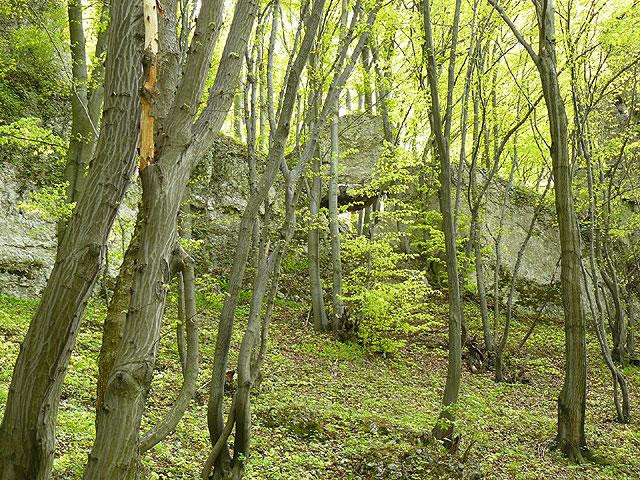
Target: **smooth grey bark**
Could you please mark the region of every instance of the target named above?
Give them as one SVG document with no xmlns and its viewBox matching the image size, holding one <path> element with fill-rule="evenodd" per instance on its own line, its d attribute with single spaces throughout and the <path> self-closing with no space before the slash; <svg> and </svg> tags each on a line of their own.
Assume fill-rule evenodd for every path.
<svg viewBox="0 0 640 480">
<path fill-rule="evenodd" d="M 558 430 L 556 440 L 558 448 L 572 461 L 581 462 L 586 449 L 585 426 L 586 394 L 586 328 L 582 301 L 580 243 L 572 192 L 572 176 L 569 151 L 568 122 L 564 102 L 559 87 L 555 47 L 555 6 L 553 0 L 546 0 L 536 5 L 539 37 L 539 50 L 537 54 L 495 0 L 489 0 L 535 63 L 539 73 L 550 125 L 551 152 L 555 193 L 555 202 L 560 234 L 561 258 L 561 285 L 564 315 L 565 339 L 565 372 L 563 386 L 558 399 Z"/>
<path fill-rule="evenodd" d="M 312 224 L 308 231 L 308 251 L 310 290 L 312 308 L 312 316 L 314 328 L 318 331 L 325 331 L 329 329 L 330 323 L 326 313 L 324 302 L 324 293 L 320 265 L 320 219 L 319 217 L 322 185 L 321 172 L 321 158 L 318 151 L 313 159 L 311 166 L 311 171 L 312 179 L 309 194 L 309 208 Z"/>
<path fill-rule="evenodd" d="M 98 138 L 99 122 L 104 93 L 103 79 L 104 73 L 104 62 L 101 58 L 105 52 L 108 29 L 109 5 L 108 0 L 103 2 L 100 9 L 100 20 L 103 25 L 97 37 L 95 55 L 98 60 L 89 77 L 89 73 L 87 65 L 86 42 L 83 24 L 83 5 L 82 0 L 70 0 L 68 4 L 68 15 L 71 61 L 72 90 L 71 99 L 71 131 L 64 172 L 64 178 L 67 183 L 66 202 L 73 203 L 79 200 L 84 184 L 84 179 L 88 165 L 94 153 Z M 66 224 L 66 218 L 58 222 L 58 240 L 60 243 Z M 90 83 L 96 85 L 91 87 Z"/>
<path fill-rule="evenodd" d="M 290 128 L 290 122 L 296 100 L 301 75 L 313 45 L 324 7 L 325 0 L 317 0 L 313 5 L 311 13 L 307 18 L 305 34 L 295 59 L 290 64 L 286 78 L 285 89 L 278 110 L 277 127 L 273 135 L 266 167 L 255 194 L 250 197 L 241 220 L 238 246 L 236 250 L 230 276 L 228 292 L 220 318 L 212 371 L 208 409 L 208 421 L 212 450 L 201 474 L 202 478 L 208 478 L 212 467 L 214 478 L 222 478 L 231 474 L 233 466 L 226 442 L 232 430 L 236 415 L 235 405 L 237 396 L 233 400 L 230 414 L 225 425 L 223 411 L 224 389 L 224 376 L 227 366 L 236 305 L 246 266 L 249 247 L 249 232 L 259 209 L 276 177 L 278 169 L 284 165 L 282 159 Z M 368 29 L 363 32 L 348 59 L 344 64 L 344 69 L 336 72 L 325 98 L 322 110 L 309 134 L 308 141 L 301 154 L 298 163 L 287 176 L 288 185 L 297 185 L 316 150 L 321 131 L 346 81 L 350 75 L 368 37 Z M 354 15 L 349 33 L 340 54 L 341 58 L 347 58 L 347 48 L 350 44 L 356 30 L 357 16 Z M 369 13 L 366 25 L 370 28 L 381 5 L 377 4 Z"/>
<path fill-rule="evenodd" d="M 80 165 L 83 161 L 82 156 L 83 145 L 93 137 L 92 120 L 88 115 L 87 105 L 88 75 L 86 51 L 86 41 L 83 24 L 83 6 L 81 0 L 70 0 L 67 7 L 68 15 L 72 76 L 71 95 L 71 133 L 66 162 L 64 176 L 68 183 L 67 190 L 67 202 L 72 203 L 77 196 L 76 183 Z M 60 222 L 59 235 L 61 236 L 64 230 L 64 222 Z"/>
<path fill-rule="evenodd" d="M 308 242 L 307 251 L 309 266 L 309 276 L 311 303 L 311 314 L 314 328 L 318 331 L 327 331 L 331 324 L 327 315 L 324 302 L 324 289 L 322 283 L 322 279 L 320 263 L 320 228 L 321 224 L 319 215 L 322 192 L 322 180 L 321 176 L 322 160 L 320 149 L 316 147 L 310 168 L 311 182 L 309 190 L 309 211 L 311 224 L 308 230 L 307 236 Z M 311 130 L 318 117 L 318 100 L 320 86 L 316 78 L 317 61 L 313 51 L 310 56 L 309 67 L 312 72 L 311 86 L 312 94 L 309 101 L 309 129 Z"/>
<path fill-rule="evenodd" d="M 342 328 L 342 321 L 344 314 L 344 304 L 342 300 L 342 267 L 340 247 L 340 240 L 338 220 L 338 168 L 339 156 L 338 133 L 338 113 L 336 112 L 333 117 L 331 123 L 331 154 L 330 163 L 329 194 L 329 226 L 331 242 L 332 282 L 332 298 L 333 310 L 332 327 L 335 332 L 339 332 Z"/>
<path fill-rule="evenodd" d="M 493 236 L 495 257 L 494 272 L 493 297 L 494 301 L 494 307 L 493 311 L 494 325 L 498 326 L 500 315 L 500 306 L 502 299 L 500 281 L 500 272 L 502 268 L 502 255 L 501 248 L 506 210 L 513 184 L 515 171 L 517 167 L 517 163 L 516 136 L 514 136 L 514 153 L 508 183 L 504 193 L 500 210 L 500 214 L 497 234 Z M 488 138 L 488 130 L 487 132 L 487 140 Z"/>
<path fill-rule="evenodd" d="M 487 352 L 492 352 L 494 348 L 494 344 L 493 335 L 489 319 L 489 312 L 487 302 L 483 255 L 482 248 L 482 243 L 479 241 L 481 236 L 479 230 L 482 224 L 478 221 L 474 226 L 476 231 L 475 235 L 476 237 L 473 242 L 474 246 L 475 265 L 476 281 L 477 285 L 483 331 L 483 336 L 485 348 Z"/>
<path fill-rule="evenodd" d="M 627 380 L 615 363 L 608 341 L 604 324 L 605 311 L 602 304 L 601 293 L 601 288 L 598 277 L 598 252 L 600 248 L 601 235 L 595 232 L 601 228 L 596 219 L 596 197 L 594 191 L 593 163 L 591 151 L 591 146 L 586 134 L 591 106 L 585 106 L 579 93 L 578 82 L 578 75 L 576 65 L 573 61 L 570 66 L 571 72 L 571 85 L 574 113 L 574 123 L 576 131 L 576 143 L 574 154 L 583 157 L 586 163 L 588 192 L 589 196 L 589 262 L 592 288 L 590 290 L 586 267 L 582 266 L 586 292 L 589 306 L 603 357 L 611 373 L 614 390 L 613 399 L 618 421 L 622 423 L 628 423 L 630 412 L 630 400 Z M 620 342 L 620 335 L 624 336 L 624 318 L 616 310 L 616 321 L 622 321 L 622 331 L 618 330 L 620 324 L 613 326 L 612 335 L 614 342 L 614 349 L 624 360 L 624 348 L 616 343 L 616 336 Z M 606 267 L 600 269 L 602 277 L 613 296 L 617 286 L 617 278 L 609 279 Z M 573 42 L 569 42 L 570 54 L 575 55 Z M 605 259 L 609 259 L 605 241 L 603 246 Z M 615 268 L 612 262 L 607 264 L 615 273 Z M 605 230 L 610 229 L 605 224 Z"/>
<path fill-rule="evenodd" d="M 141 247 L 136 259 L 137 268 L 132 286 L 131 299 L 123 336 L 127 340 L 121 344 L 105 393 L 104 408 L 100 411 L 96 438 L 84 476 L 87 480 L 134 478 L 137 472 L 138 433 L 147 393 L 151 382 L 166 293 L 164 286 L 170 279 L 172 252 L 175 246 L 177 213 L 188 181 L 193 168 L 212 142 L 222 125 L 233 100 L 243 60 L 243 55 L 257 10 L 256 0 L 241 0 L 237 3 L 214 83 L 210 89 L 208 102 L 194 124 L 208 71 L 211 54 L 221 28 L 222 1 L 204 2 L 201 8 L 180 80 L 174 80 L 171 76 L 158 80 L 177 84 L 173 98 L 155 98 L 160 110 L 165 109 L 168 113 L 158 126 L 156 134 L 158 141 L 154 160 L 140 170 L 143 189 L 142 207 L 145 220 L 140 236 Z"/>
<path fill-rule="evenodd" d="M 437 67 L 432 29 L 430 0 L 424 0 L 423 13 L 425 40 L 425 58 L 429 89 L 431 100 L 430 118 L 431 130 L 435 138 L 434 153 L 437 157 L 440 165 L 439 181 L 440 179 L 439 200 L 443 222 L 448 280 L 448 301 L 449 307 L 448 340 L 449 346 L 447 376 L 442 402 L 443 406 L 438 421 L 433 430 L 434 437 L 450 445 L 453 440 L 453 415 L 452 406 L 457 403 L 461 378 L 462 330 L 462 309 L 458 271 L 455 230 L 453 219 L 451 192 L 451 166 L 449 145 L 450 137 L 451 116 L 453 105 L 452 99 L 454 83 L 455 59 L 461 2 L 457 0 L 455 9 L 452 44 L 449 61 L 447 98 L 444 125 L 441 116 L 437 76 Z"/>
<path fill-rule="evenodd" d="M 494 237 L 487 227 L 489 234 L 493 236 L 495 256 L 494 275 L 494 294 L 493 292 L 494 306 L 493 315 L 495 328 L 499 325 L 500 311 L 500 306 L 502 299 L 500 281 L 500 272 L 502 268 L 502 261 L 501 248 L 505 217 L 507 206 L 513 186 L 514 178 L 518 163 L 517 148 L 517 135 L 513 136 L 513 154 L 508 183 L 504 192 L 500 209 L 500 216 L 497 234 Z M 504 349 L 506 346 L 511 320 L 511 311 L 506 319 L 501 340 L 496 344 L 494 365 L 495 367 L 495 377 L 496 381 L 503 381 L 502 362 Z M 525 239 L 518 252 L 516 263 L 514 267 L 514 273 L 516 276 L 512 277 L 510 297 L 512 302 L 515 291 L 515 281 L 520 266 L 521 258 L 534 228 L 537 215 L 535 214 L 528 230 Z M 520 101 L 518 98 L 518 107 L 516 116 L 519 117 L 519 105 Z M 487 146 L 488 146 L 488 129 L 486 132 Z M 495 88 L 494 88 L 492 97 L 495 98 Z"/>
<path fill-rule="evenodd" d="M 234 462 L 230 475 L 234 478 L 241 478 L 244 470 L 244 463 L 249 454 L 251 430 L 250 394 L 253 386 L 260 382 L 262 366 L 266 356 L 269 328 L 278 287 L 281 260 L 295 232 L 295 210 L 297 203 L 299 185 L 293 189 L 290 182 L 293 177 L 283 162 L 285 179 L 285 217 L 280 232 L 280 239 L 272 252 L 267 255 L 268 246 L 262 245 L 260 261 L 254 281 L 248 325 L 243 336 L 238 362 L 238 387 L 232 401 L 228 418 L 221 435 L 214 445 L 201 473 L 201 478 L 207 479 L 211 470 L 233 430 L 234 424 L 236 425 L 236 437 L 234 441 Z M 271 274 L 271 282 L 265 314 L 261 327 L 258 325 L 268 279 Z M 253 350 L 260 339 L 260 346 L 255 359 L 251 362 Z"/>
<path fill-rule="evenodd" d="M 296 226 L 296 209 L 299 192 L 300 182 L 294 186 L 291 182 L 295 177 L 283 162 L 285 181 L 285 217 L 280 228 L 280 238 L 272 252 L 268 256 L 268 246 L 263 249 L 265 254 L 261 256 L 264 260 L 255 277 L 251 309 L 249 316 L 249 323 L 244 335 L 239 353 L 238 368 L 238 388 L 235 405 L 236 411 L 236 437 L 234 443 L 234 469 L 238 474 L 242 473 L 244 466 L 244 459 L 249 455 L 251 416 L 250 407 L 250 394 L 251 388 L 261 376 L 261 369 L 266 355 L 269 326 L 271 320 L 280 271 L 281 261 L 295 232 Z M 269 294 L 267 306 L 261 328 L 258 321 L 266 292 L 269 277 L 271 277 L 271 288 Z M 260 339 L 260 349 L 252 362 L 252 352 Z"/>
<path fill-rule="evenodd" d="M 137 3 L 118 2 L 112 6 L 105 78 L 105 91 L 113 92 L 105 97 L 102 126 L 94 158 L 87 175 L 84 193 L 78 201 L 59 246 L 55 264 L 25 338 L 15 366 L 0 432 L 0 480 L 44 480 L 50 476 L 55 442 L 55 422 L 63 379 L 75 341 L 81 317 L 96 280 L 103 258 L 105 245 L 120 203 L 133 173 L 138 133 L 133 127 L 139 118 L 139 95 L 141 84 L 141 8 Z"/>
<path fill-rule="evenodd" d="M 251 364 L 252 352 L 260 331 L 260 314 L 262 309 L 264 296 L 268 285 L 269 275 L 275 264 L 275 252 L 268 253 L 268 243 L 262 250 L 253 287 L 253 295 L 250 307 L 248 322 L 240 347 L 237 366 L 238 382 L 236 404 L 236 424 L 234 444 L 234 453 L 233 470 L 238 472 L 234 477 L 240 478 L 244 465 L 244 460 L 248 454 L 250 446 L 251 414 L 250 409 L 250 390 L 252 385 L 251 376 Z"/>
</svg>

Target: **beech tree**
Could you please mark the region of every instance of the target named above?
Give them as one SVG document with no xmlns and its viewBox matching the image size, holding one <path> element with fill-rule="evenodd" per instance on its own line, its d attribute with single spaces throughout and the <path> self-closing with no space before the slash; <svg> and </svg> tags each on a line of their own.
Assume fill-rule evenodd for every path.
<svg viewBox="0 0 640 480">
<path fill-rule="evenodd" d="M 585 321 L 582 298 L 580 241 L 575 214 L 572 185 L 573 172 L 570 162 L 568 130 L 568 122 L 563 98 L 559 88 L 555 43 L 555 5 L 553 0 L 543 0 L 535 3 L 538 26 L 539 50 L 537 54 L 500 5 L 495 0 L 489 0 L 527 52 L 538 69 L 548 114 L 551 143 L 550 152 L 552 161 L 556 210 L 559 225 L 561 254 L 561 282 L 565 329 L 565 372 L 564 383 L 558 399 L 558 425 L 557 440 L 558 448 L 571 459 L 579 462 L 583 460 L 583 453 L 586 448 L 585 427 L 586 391 L 586 366 Z"/>
</svg>

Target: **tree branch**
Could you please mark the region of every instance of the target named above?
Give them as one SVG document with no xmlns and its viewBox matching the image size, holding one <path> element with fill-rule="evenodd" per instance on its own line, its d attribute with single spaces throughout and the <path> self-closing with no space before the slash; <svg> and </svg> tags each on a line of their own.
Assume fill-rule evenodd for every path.
<svg viewBox="0 0 640 480">
<path fill-rule="evenodd" d="M 536 54 L 531 46 L 520 32 L 501 6 L 499 5 L 497 0 L 487 0 L 489 4 L 493 6 L 494 8 L 509 27 L 515 36 L 518 41 L 525 49 L 536 65 L 538 65 L 540 60 L 538 55 Z"/>
</svg>

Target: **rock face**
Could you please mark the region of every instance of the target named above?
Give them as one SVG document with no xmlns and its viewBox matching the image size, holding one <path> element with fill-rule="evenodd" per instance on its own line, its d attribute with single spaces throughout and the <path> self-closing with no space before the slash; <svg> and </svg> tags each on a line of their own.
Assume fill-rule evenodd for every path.
<svg viewBox="0 0 640 480">
<path fill-rule="evenodd" d="M 353 193 L 356 188 L 365 185 L 373 178 L 375 165 L 384 150 L 382 118 L 378 116 L 367 114 L 355 113 L 341 117 L 338 124 L 339 132 L 340 161 L 339 178 L 339 201 L 341 205 L 358 200 Z M 559 281 L 559 273 L 555 269 L 559 258 L 559 238 L 553 214 L 545 212 L 541 216 L 525 251 L 519 273 L 524 280 L 541 286 L 550 284 L 552 280 Z M 526 192 L 519 192 L 514 189 L 509 198 L 504 213 L 500 250 L 505 271 L 512 271 L 520 247 L 525 238 L 535 207 L 536 199 L 526 197 Z M 488 201 L 485 212 L 486 227 L 482 231 L 484 245 L 493 247 L 493 239 L 491 234 L 496 235 L 501 222 L 502 204 L 506 186 L 495 181 L 488 194 Z M 324 162 L 328 162 L 328 153 L 330 146 L 329 131 L 321 135 L 321 152 Z M 463 196 L 462 205 L 463 216 L 470 214 Z M 438 210 L 438 201 L 435 197 L 431 203 L 433 209 Z M 487 267 L 487 272 L 492 278 L 493 274 Z M 327 203 L 326 196 L 322 203 Z M 488 267 L 491 262 L 486 262 Z"/>
<path fill-rule="evenodd" d="M 525 239 L 539 199 L 528 192 L 522 192 L 514 188 L 508 198 L 506 205 L 503 211 L 503 202 L 506 186 L 497 181 L 488 193 L 488 201 L 485 211 L 485 218 L 486 226 L 482 233 L 484 244 L 494 248 L 494 238 L 498 233 L 503 213 L 504 217 L 502 221 L 502 234 L 500 244 L 501 262 L 508 271 L 512 272 L 520 249 Z M 556 284 L 560 278 L 559 262 L 560 254 L 559 233 L 554 212 L 543 209 L 534 228 L 533 233 L 524 252 L 518 276 L 526 280 L 539 285 L 549 285 L 553 280 Z M 552 192 L 547 194 L 552 198 Z"/>
<path fill-rule="evenodd" d="M 200 271 L 224 272 L 231 263 L 237 240 L 239 222 L 248 198 L 248 172 L 245 147 L 232 139 L 221 136 L 216 141 L 210 153 L 198 167 L 192 180 L 193 236 L 201 245 L 194 253 Z M 22 296 L 36 296 L 44 285 L 55 258 L 55 225 L 23 212 L 19 206 L 27 194 L 19 194 L 19 186 L 10 166 L 1 171 L 0 208 L 3 214 L 0 218 L 0 293 Z M 339 124 L 341 157 L 341 165 L 339 182 L 346 195 L 352 187 L 366 185 L 372 178 L 375 164 L 383 151 L 382 123 L 379 117 L 363 114 L 353 114 L 342 117 Z M 553 215 L 546 214 L 540 221 L 525 253 L 520 273 L 525 280 L 541 286 L 548 285 L 554 274 L 559 256 L 558 234 Z M 533 213 L 535 202 L 513 193 L 505 211 L 501 249 L 503 264 L 507 272 L 512 269 Z M 490 191 L 485 217 L 486 224 L 494 235 L 498 230 L 504 186 L 498 183 Z M 324 155 L 329 147 L 328 132 L 322 135 L 321 151 Z M 485 245 L 494 246 L 486 228 L 483 235 Z M 132 221 L 136 213 L 131 211 L 129 216 Z M 139 191 L 132 194 L 139 199 Z M 136 199 L 132 199 L 131 204 L 136 205 Z M 437 209 L 437 200 L 432 203 Z M 559 272 L 555 276 L 557 282 Z"/>
<path fill-rule="evenodd" d="M 193 216 L 193 237 L 201 242 L 201 247 L 193 254 L 200 269 L 208 271 L 217 271 L 224 270 L 231 264 L 237 241 L 239 223 L 247 202 L 249 188 L 248 183 L 248 169 L 245 146 L 228 137 L 220 136 L 207 156 L 198 167 L 192 179 L 192 196 L 191 205 Z"/>
<path fill-rule="evenodd" d="M 201 245 L 194 253 L 201 271 L 219 271 L 226 268 L 233 258 L 240 219 L 246 205 L 248 193 L 248 172 L 245 147 L 227 137 L 220 137 L 209 154 L 197 169 L 192 180 L 193 237 Z M 0 252 L 0 294 L 24 297 L 36 297 L 44 286 L 55 260 L 56 246 L 56 226 L 54 222 L 41 219 L 35 214 L 25 213 L 19 206 L 28 198 L 28 192 L 16 178 L 15 172 L 9 164 L 4 164 L 0 174 Z M 135 181 L 128 193 L 120 215 L 129 230 L 133 228 L 140 191 Z M 122 250 L 117 223 L 109 245 L 109 251 Z M 110 276 L 117 275 L 117 264 L 111 264 L 109 271 Z"/>
<path fill-rule="evenodd" d="M 378 116 L 365 113 L 355 113 L 339 117 L 338 125 L 338 133 L 340 156 L 339 183 L 344 186 L 353 185 L 362 186 L 372 179 L 374 162 L 382 155 L 384 147 L 382 118 Z M 330 133 L 328 129 L 323 132 L 320 138 L 321 153 L 324 161 L 328 163 L 330 144 Z"/>
<path fill-rule="evenodd" d="M 339 117 L 338 125 L 338 133 L 340 161 L 338 174 L 339 178 L 339 189 L 338 204 L 341 206 L 354 203 L 359 206 L 371 204 L 375 198 L 365 197 L 355 191 L 371 181 L 377 159 L 381 157 L 384 149 L 382 117 L 365 113 L 354 113 Z M 324 168 L 323 175 L 328 178 L 328 165 L 330 157 L 330 131 L 327 127 L 320 137 L 320 149 L 323 160 Z M 328 198 L 325 194 L 321 201 L 323 207 L 328 207 Z M 324 193 L 328 189 L 325 182 Z"/>
<path fill-rule="evenodd" d="M 19 206 L 26 198 L 26 193 L 19 193 L 19 188 L 14 171 L 10 165 L 4 164 L 0 174 L 0 183 L 2 187 L 0 191 L 0 255 L 0 294 L 27 297 L 36 296 L 44 286 L 55 259 L 56 237 L 54 223 L 45 221 L 32 214 L 25 214 Z"/>
</svg>

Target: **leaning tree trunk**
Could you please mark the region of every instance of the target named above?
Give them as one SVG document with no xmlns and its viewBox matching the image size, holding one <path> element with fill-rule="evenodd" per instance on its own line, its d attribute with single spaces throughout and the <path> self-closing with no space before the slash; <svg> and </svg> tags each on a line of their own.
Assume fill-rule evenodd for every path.
<svg viewBox="0 0 640 480">
<path fill-rule="evenodd" d="M 468 201 L 472 216 L 470 224 L 469 247 L 469 255 L 471 246 L 473 246 L 475 261 L 476 282 L 483 330 L 484 347 L 489 355 L 494 349 L 494 340 L 489 317 L 486 289 L 486 281 L 482 248 L 484 212 L 484 201 L 478 196 L 477 171 L 477 161 L 480 147 L 479 140 L 482 133 L 479 120 L 479 109 L 480 99 L 478 94 L 474 93 L 473 97 L 474 107 L 474 119 L 473 140 L 472 159 L 469 174 L 469 186 Z M 460 169 L 464 165 L 461 160 Z"/>
<path fill-rule="evenodd" d="M 260 205 L 264 202 L 277 175 L 283 157 L 290 128 L 290 122 L 296 99 L 300 78 L 313 44 L 317 27 L 324 7 L 324 0 L 319 0 L 314 3 L 310 16 L 307 31 L 288 75 L 276 130 L 273 132 L 267 164 L 255 191 L 250 197 L 245 208 L 239 227 L 238 244 L 235 251 L 229 282 L 228 293 L 221 312 L 213 362 L 208 409 L 208 427 L 213 448 L 208 461 L 203 468 L 203 477 L 207 478 L 213 467 L 216 476 L 221 477 L 228 474 L 231 468 L 231 459 L 225 442 L 233 426 L 233 418 L 229 419 L 225 425 L 223 413 L 224 389 L 224 379 L 227 366 L 236 306 L 242 284 L 251 242 L 251 234 Z"/>
<path fill-rule="evenodd" d="M 596 232 L 595 202 L 592 165 L 590 153 L 586 147 L 579 123 L 577 122 L 580 146 L 586 161 L 589 199 L 589 254 L 593 291 L 593 300 L 588 288 L 586 268 L 582 267 L 585 280 L 586 294 L 593 319 L 597 336 L 603 357 L 612 376 L 612 381 L 614 389 L 613 398 L 618 421 L 622 423 L 628 423 L 630 416 L 630 403 L 628 383 L 626 378 L 614 363 L 608 341 L 604 324 L 604 311 L 600 295 L 600 289 L 598 279 L 598 270 L 596 266 L 596 253 L 595 242 L 597 237 Z M 623 396 L 620 402 L 620 392 Z M 576 114 L 578 109 L 576 105 Z"/>
<path fill-rule="evenodd" d="M 171 277 L 171 257 L 175 247 L 177 214 L 191 172 L 204 150 L 209 148 L 222 125 L 232 102 L 243 59 L 238 53 L 244 51 L 257 9 L 255 0 L 240 0 L 235 7 L 234 16 L 207 104 L 194 125 L 198 102 L 202 94 L 212 51 L 220 29 L 221 2 L 207 2 L 203 4 L 196 25 L 193 42 L 198 42 L 199 48 L 190 49 L 166 124 L 160 125 L 163 135 L 157 135 L 158 146 L 154 145 L 153 135 L 149 135 L 148 143 L 141 143 L 142 214 L 145 220 L 140 236 L 140 248 L 136 260 L 137 268 L 132 286 L 130 303 L 121 346 L 105 391 L 104 408 L 98 414 L 96 439 L 90 455 L 84 479 L 133 479 L 137 473 L 138 435 L 147 394 L 150 387 L 166 296 L 165 285 Z M 143 116 L 143 127 L 154 121 Z M 166 98 L 156 97 L 151 103 L 165 102 Z M 197 106 L 187 109 L 184 104 Z"/>
<path fill-rule="evenodd" d="M 306 31 L 297 54 L 288 74 L 276 128 L 273 135 L 267 164 L 255 193 L 250 196 L 240 224 L 238 242 L 230 275 L 228 293 L 221 313 L 212 372 L 208 410 L 208 424 L 211 441 L 213 446 L 200 477 L 207 479 L 213 467 L 213 478 L 225 478 L 231 473 L 233 466 L 226 442 L 234 426 L 236 414 L 237 393 L 232 402 L 231 411 L 225 425 L 223 413 L 224 384 L 236 306 L 246 266 L 250 243 L 250 230 L 261 203 L 263 203 L 282 163 L 286 143 L 288 138 L 291 118 L 303 69 L 307 62 L 324 9 L 325 0 L 316 0 L 306 22 Z M 365 30 L 351 54 L 342 73 L 337 71 L 327 94 L 321 114 L 317 118 L 310 132 L 309 139 L 301 155 L 300 160 L 287 179 L 288 185 L 297 185 L 306 166 L 316 151 L 319 135 L 333 106 L 338 98 L 342 87 L 350 75 L 368 36 Z M 371 27 L 381 4 L 377 4 L 369 13 L 367 26 Z M 337 65 L 342 65 L 347 53 L 347 49 L 344 45 Z M 356 25 L 352 25 L 349 36 L 353 35 Z"/>
<path fill-rule="evenodd" d="M 371 72 L 371 53 L 368 44 L 363 50 L 361 56 L 362 63 L 364 71 L 363 75 L 362 94 L 362 100 L 364 111 L 368 113 L 373 113 L 373 96 Z"/>
<path fill-rule="evenodd" d="M 55 440 L 55 422 L 63 379 L 75 341 L 80 321 L 100 269 L 105 246 L 121 200 L 129 183 L 134 168 L 137 133 L 131 126 L 136 124 L 139 116 L 139 93 L 141 85 L 141 59 L 142 45 L 140 31 L 141 8 L 138 3 L 119 2 L 112 7 L 105 83 L 107 91 L 120 93 L 106 97 L 101 131 L 94 160 L 86 179 L 85 193 L 78 201 L 59 247 L 55 264 L 37 310 L 25 338 L 15 366 L 0 433 L 0 480 L 36 480 L 49 478 L 52 464 Z"/>
<path fill-rule="evenodd" d="M 606 238 L 602 251 L 605 265 L 601 269 L 601 274 L 605 284 L 611 295 L 614 309 L 613 327 L 611 332 L 613 340 L 613 359 L 624 368 L 627 358 L 627 332 L 624 306 L 620 291 L 620 285 L 618 279 L 617 272 L 609 251 L 608 242 Z"/>
<path fill-rule="evenodd" d="M 524 254 L 531 238 L 538 218 L 543 208 L 545 198 L 551 184 L 549 181 L 535 210 L 529 225 L 525 238 L 518 251 L 515 264 L 512 271 L 510 287 L 505 310 L 505 321 L 502 336 L 495 349 L 495 382 L 501 382 L 505 380 L 503 373 L 503 355 L 507 344 L 513 313 L 513 303 L 515 298 L 517 281 Z"/>
</svg>

